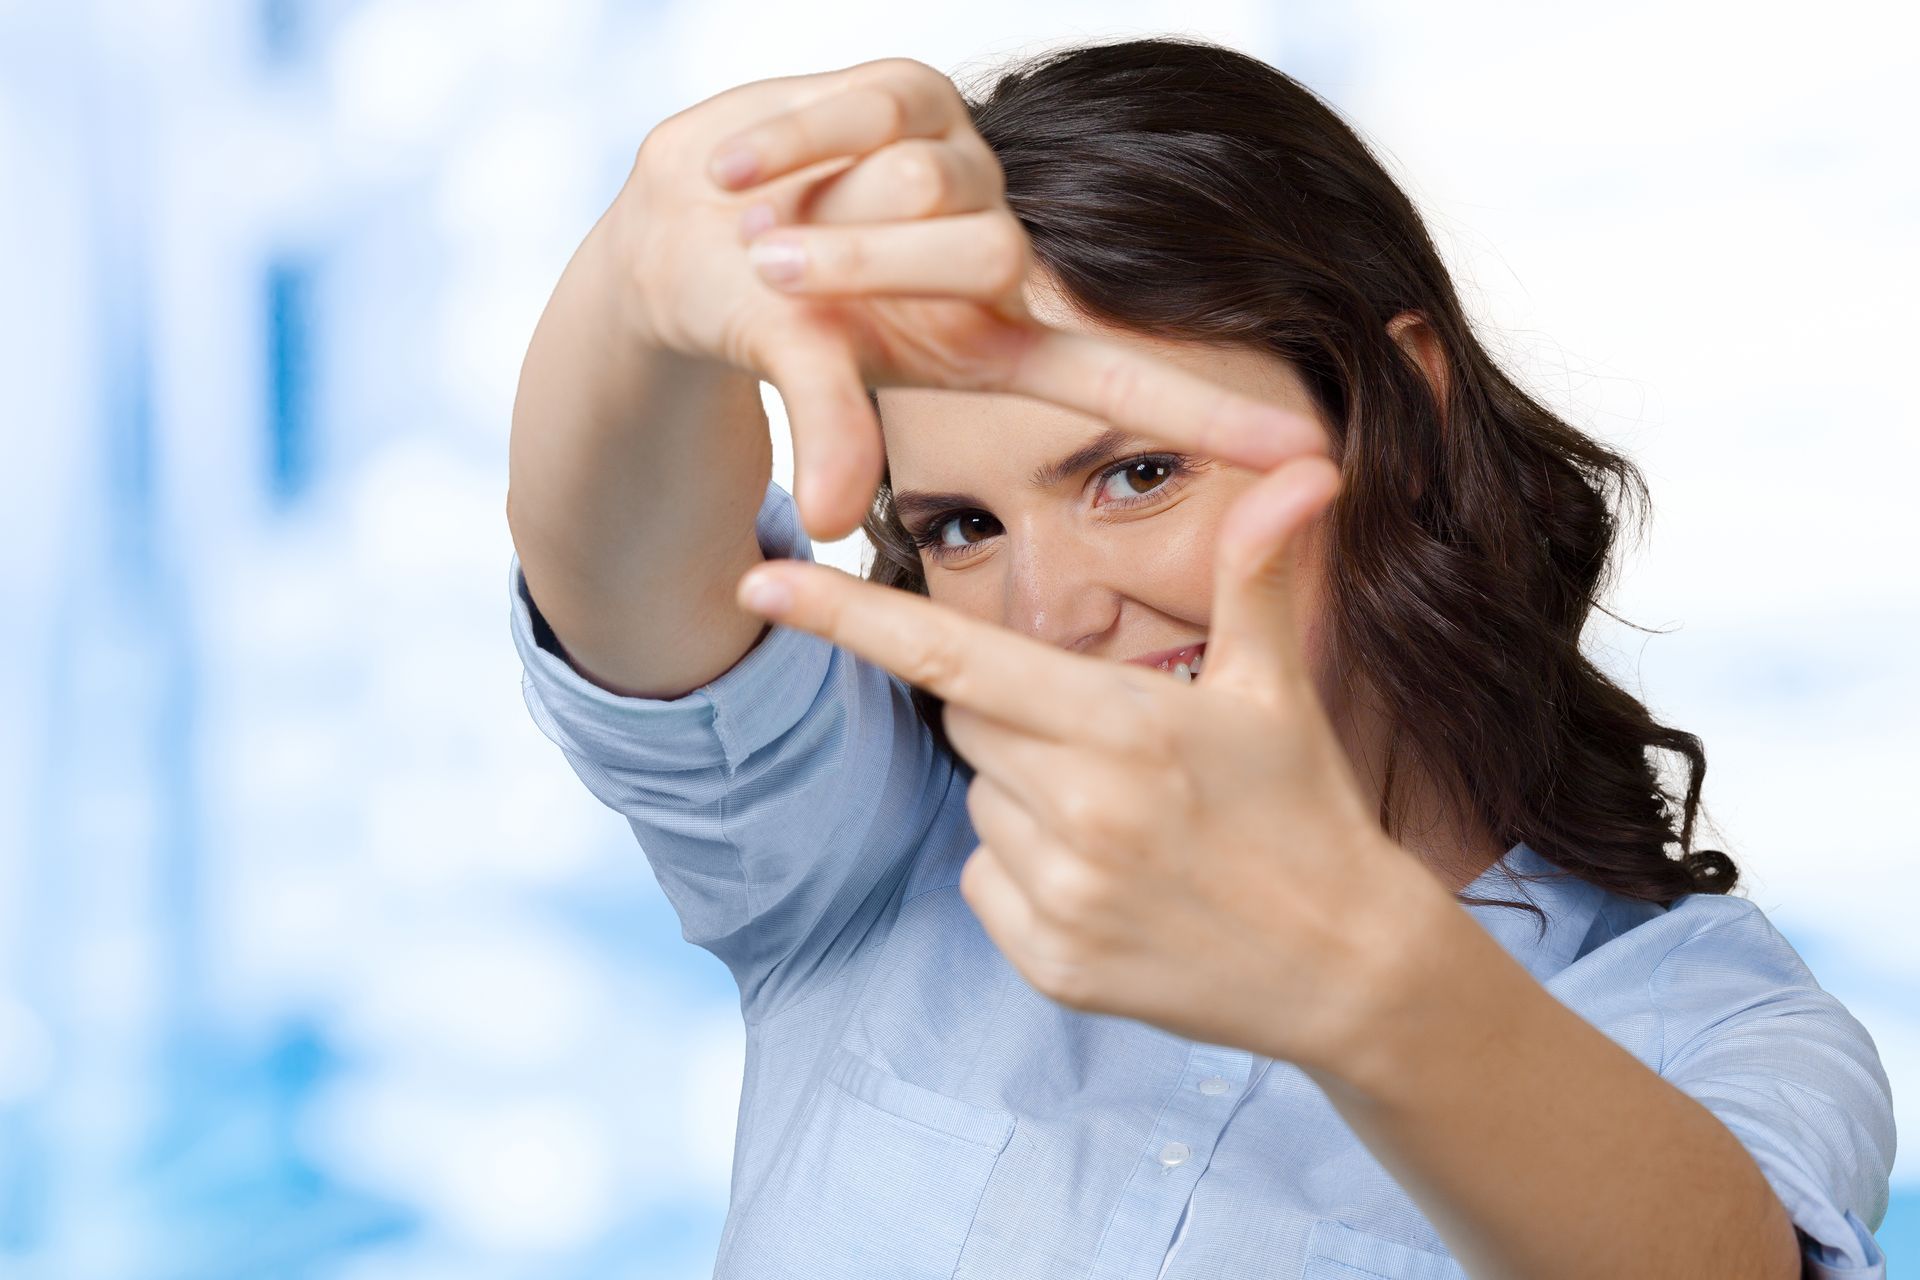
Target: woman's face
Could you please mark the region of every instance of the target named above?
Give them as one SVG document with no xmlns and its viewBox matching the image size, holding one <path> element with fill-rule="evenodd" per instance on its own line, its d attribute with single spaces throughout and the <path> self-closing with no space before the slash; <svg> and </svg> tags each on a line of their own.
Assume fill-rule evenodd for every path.
<svg viewBox="0 0 1920 1280">
<path fill-rule="evenodd" d="M 1034 399 L 1009 394 L 914 388 L 885 388 L 877 391 L 893 490 L 902 523 L 918 540 L 930 598 L 972 616 L 994 621 L 1071 652 L 1124 662 L 1205 642 L 1215 583 L 1213 557 L 1216 531 L 1229 505 L 1258 478 L 1258 472 L 1115 432 L 1102 420 Z M 1044 323 L 1133 345 L 1226 386 L 1318 416 L 1304 386 L 1286 362 L 1263 352 L 1169 341 L 1095 327 L 1064 311 L 1044 289 L 1029 289 L 1029 307 Z M 1309 537 L 1293 547 L 1296 615 L 1319 684 L 1320 573 L 1317 540 Z"/>
</svg>

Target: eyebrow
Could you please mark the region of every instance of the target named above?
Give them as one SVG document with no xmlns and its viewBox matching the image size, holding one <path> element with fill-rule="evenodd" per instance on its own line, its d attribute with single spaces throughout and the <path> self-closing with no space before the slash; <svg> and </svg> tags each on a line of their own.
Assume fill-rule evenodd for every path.
<svg viewBox="0 0 1920 1280">
<path fill-rule="evenodd" d="M 1029 476 L 1029 484 L 1036 488 L 1051 488 L 1063 481 L 1120 455 L 1132 446 L 1144 444 L 1144 440 L 1118 428 L 1108 427 L 1092 439 L 1059 459 L 1038 468 Z M 894 511 L 905 522 L 949 510 L 983 506 L 976 498 L 966 492 L 895 491 L 893 498 Z"/>
</svg>

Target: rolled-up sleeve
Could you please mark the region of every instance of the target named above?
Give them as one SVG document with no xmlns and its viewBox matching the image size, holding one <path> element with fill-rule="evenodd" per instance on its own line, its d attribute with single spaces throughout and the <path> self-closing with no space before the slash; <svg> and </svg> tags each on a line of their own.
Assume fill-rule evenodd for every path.
<svg viewBox="0 0 1920 1280">
<path fill-rule="evenodd" d="M 1779 1196 L 1796 1227 L 1809 1277 L 1885 1277 L 1886 1261 L 1872 1234 L 1886 1214 L 1896 1138 L 1889 1080 L 1869 1032 L 1836 998 L 1820 987 L 1805 963 L 1756 905 L 1745 899 L 1704 895 L 1682 901 L 1701 916 L 1700 927 L 1670 950 L 1649 979 L 1664 1033 L 1660 1074 L 1713 1112 L 1744 1145 Z"/>
<path fill-rule="evenodd" d="M 939 808 L 953 766 L 912 707 L 909 687 L 895 676 L 808 632 L 775 626 L 729 670 L 683 697 L 654 699 L 618 695 L 584 678 L 552 647 L 515 555 L 509 565 L 512 637 L 523 664 L 522 692 L 536 726 L 558 746 L 592 795 L 625 817 L 682 925 L 682 936 L 726 963 L 740 989 L 743 1014 L 751 1021 L 784 1006 L 836 972 L 881 914 Z M 814 558 L 790 494 L 770 482 L 755 523 L 761 550 L 770 557 Z"/>
</svg>

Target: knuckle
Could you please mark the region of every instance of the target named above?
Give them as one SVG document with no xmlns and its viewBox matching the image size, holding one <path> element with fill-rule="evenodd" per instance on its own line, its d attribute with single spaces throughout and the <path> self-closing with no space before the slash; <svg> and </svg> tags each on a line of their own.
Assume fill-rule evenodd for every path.
<svg viewBox="0 0 1920 1280">
<path fill-rule="evenodd" d="M 1111 798 L 1099 789 L 1085 784 L 1069 783 L 1060 789 L 1058 800 L 1060 817 L 1077 842 L 1096 848 L 1104 848 L 1113 842 L 1121 825 L 1117 819 Z"/>
<path fill-rule="evenodd" d="M 1093 918 L 1107 898 L 1105 879 L 1098 870 L 1073 857 L 1059 857 L 1043 862 L 1037 873 L 1039 890 L 1051 915 L 1061 921 L 1078 921 Z"/>
<path fill-rule="evenodd" d="M 691 130 L 690 125 L 694 109 L 690 107 L 673 113 L 656 122 L 643 139 L 641 146 L 643 150 L 650 148 L 656 149 L 685 141 Z"/>
<path fill-rule="evenodd" d="M 949 700 L 964 700 L 965 687 L 963 655 L 952 639 L 944 634 L 920 636 L 912 642 L 904 663 L 911 682 L 928 688 Z"/>
<path fill-rule="evenodd" d="M 909 117 L 908 107 L 902 94 L 892 85 L 885 83 L 876 83 L 864 86 L 861 92 L 872 100 L 871 111 L 879 122 L 886 138 L 898 138 L 903 132 Z"/>
<path fill-rule="evenodd" d="M 933 92 L 957 99 L 959 95 L 957 88 L 946 74 L 925 61 L 906 56 L 895 56 L 877 60 L 875 65 L 915 92 Z"/>
<path fill-rule="evenodd" d="M 905 193 L 907 207 L 917 215 L 924 216 L 937 213 L 946 207 L 954 188 L 951 176 L 932 147 L 921 144 L 901 147 L 894 162 L 894 180 L 896 187 Z"/>
<path fill-rule="evenodd" d="M 1179 760 L 1171 760 L 1164 764 L 1153 764 L 1131 771 L 1132 785 L 1127 789 L 1125 830 L 1128 845 L 1116 854 L 1128 860 L 1137 859 L 1167 832 L 1190 830 L 1209 816 L 1210 798 L 1201 778 L 1189 763 Z"/>
<path fill-rule="evenodd" d="M 636 171 L 652 174 L 658 174 L 674 168 L 688 152 L 690 145 L 689 131 L 680 113 L 656 123 L 642 140 L 636 151 L 633 167 Z"/>
<path fill-rule="evenodd" d="M 778 163 L 787 163 L 798 157 L 814 154 L 825 147 L 818 130 L 820 122 L 815 113 L 803 108 L 760 123 L 747 135 L 763 157 L 770 156 Z"/>
<path fill-rule="evenodd" d="M 1127 408 L 1139 393 L 1139 371 L 1132 361 L 1115 354 L 1106 359 L 1096 378 L 1095 403 L 1100 415 L 1111 421 L 1127 417 Z"/>
<path fill-rule="evenodd" d="M 817 228 L 804 235 L 806 255 L 805 277 L 810 283 L 848 285 L 860 282 L 868 258 L 858 231 Z"/>
<path fill-rule="evenodd" d="M 865 280 L 871 261 L 868 244 L 863 236 L 856 232 L 829 237 L 832 247 L 828 255 L 828 261 L 838 279 L 850 282 L 859 282 Z"/>
<path fill-rule="evenodd" d="M 1123 757 L 1152 764 L 1168 763 L 1175 755 L 1174 736 L 1178 726 L 1158 688 L 1142 691 L 1147 695 L 1108 715 L 1103 726 L 1103 737 L 1113 751 Z"/>
<path fill-rule="evenodd" d="M 905 55 L 892 55 L 873 60 L 869 65 L 879 70 L 909 78 L 921 78 L 927 74 L 940 75 L 937 69 L 924 61 Z"/>
<path fill-rule="evenodd" d="M 1091 987 L 1089 969 L 1072 944 L 1060 943 L 1052 947 L 1044 959 L 1036 962 L 1033 985 L 1045 995 L 1066 1007 L 1085 1010 L 1093 1007 L 1094 993 Z"/>
</svg>

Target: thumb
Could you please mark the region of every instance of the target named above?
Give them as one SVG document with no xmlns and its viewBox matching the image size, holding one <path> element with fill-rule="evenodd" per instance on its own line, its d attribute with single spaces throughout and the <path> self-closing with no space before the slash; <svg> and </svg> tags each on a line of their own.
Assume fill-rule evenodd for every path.
<svg viewBox="0 0 1920 1280">
<path fill-rule="evenodd" d="M 1324 455 L 1311 454 L 1289 461 L 1265 475 L 1229 508 L 1218 531 L 1215 556 L 1215 587 L 1207 653 L 1202 681 L 1208 688 L 1229 688 L 1269 702 L 1308 677 L 1296 602 L 1295 564 L 1307 525 L 1328 507 L 1342 483 L 1338 467 Z"/>
<path fill-rule="evenodd" d="M 761 363 L 786 407 L 794 447 L 795 497 L 807 535 L 822 542 L 840 539 L 857 529 L 871 506 L 881 479 L 884 457 L 881 428 L 867 395 L 859 364 L 844 340 L 797 324 L 774 336 Z"/>
</svg>

